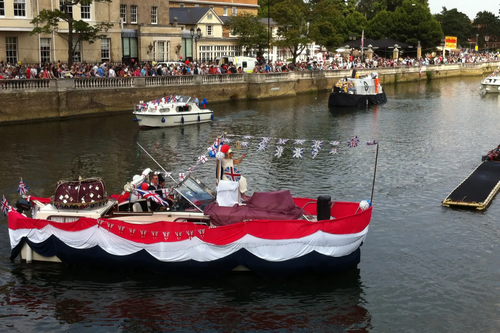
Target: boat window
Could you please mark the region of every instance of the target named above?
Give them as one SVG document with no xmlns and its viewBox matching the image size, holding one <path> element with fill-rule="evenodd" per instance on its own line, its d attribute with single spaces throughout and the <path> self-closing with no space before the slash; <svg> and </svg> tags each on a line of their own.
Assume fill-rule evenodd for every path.
<svg viewBox="0 0 500 333">
<path fill-rule="evenodd" d="M 184 105 L 182 106 L 178 106 L 177 108 L 177 112 L 187 112 L 191 111 L 192 107 L 188 105 Z"/>
<path fill-rule="evenodd" d="M 244 61 L 242 63 L 242 68 L 247 68 L 247 63 L 248 62 Z"/>
</svg>

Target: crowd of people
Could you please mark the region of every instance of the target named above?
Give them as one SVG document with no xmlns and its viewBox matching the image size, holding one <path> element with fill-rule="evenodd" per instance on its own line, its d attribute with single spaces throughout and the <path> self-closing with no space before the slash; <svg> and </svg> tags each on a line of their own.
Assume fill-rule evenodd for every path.
<svg viewBox="0 0 500 333">
<path fill-rule="evenodd" d="M 162 64 L 150 61 L 141 64 L 132 61 L 128 64 L 111 64 L 107 61 L 97 64 L 76 63 L 70 66 L 60 61 L 56 63 L 25 65 L 20 62 L 13 64 L 1 60 L 0 65 L 0 79 L 55 79 L 89 77 L 122 77 L 137 76 L 198 75 L 233 74 L 244 72 L 241 67 L 236 68 L 233 64 L 218 64 L 214 62 L 176 62 Z M 429 54 L 419 59 L 407 56 L 396 59 L 374 55 L 371 59 L 362 59 L 353 55 L 347 59 L 341 54 L 336 54 L 323 61 L 305 61 L 294 64 L 283 61 L 277 61 L 258 65 L 253 69 L 253 73 L 274 73 L 294 71 L 336 70 L 358 68 L 378 68 L 419 66 L 462 63 L 476 63 L 499 60 L 499 53 L 479 53 L 457 52 L 445 56 L 438 54 Z"/>
</svg>

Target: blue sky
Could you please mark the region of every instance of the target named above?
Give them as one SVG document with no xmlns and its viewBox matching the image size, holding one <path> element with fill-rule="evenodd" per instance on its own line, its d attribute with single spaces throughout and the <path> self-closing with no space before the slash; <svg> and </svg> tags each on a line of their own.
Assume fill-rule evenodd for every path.
<svg viewBox="0 0 500 333">
<path fill-rule="evenodd" d="M 442 11 L 442 7 L 446 7 L 448 11 L 455 8 L 460 12 L 464 13 L 472 20 L 476 17 L 477 12 L 484 11 L 488 11 L 498 16 L 499 14 L 498 12 L 500 8 L 500 0 L 481 0 L 477 1 L 471 0 L 428 0 L 429 5 L 431 13 L 434 14 L 440 13 Z"/>
</svg>

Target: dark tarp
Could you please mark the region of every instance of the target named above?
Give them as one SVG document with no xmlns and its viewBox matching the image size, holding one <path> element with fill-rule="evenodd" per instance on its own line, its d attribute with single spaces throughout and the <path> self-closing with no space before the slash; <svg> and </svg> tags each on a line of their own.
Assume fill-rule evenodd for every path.
<svg viewBox="0 0 500 333">
<path fill-rule="evenodd" d="M 230 207 L 221 207 L 215 202 L 207 206 L 204 211 L 204 214 L 209 215 L 212 224 L 218 226 L 227 225 L 248 220 L 290 220 L 299 219 L 304 213 L 303 209 L 295 205 L 289 189 L 285 191 L 267 192 L 256 192 L 246 204 L 241 206 L 237 205 Z"/>
</svg>

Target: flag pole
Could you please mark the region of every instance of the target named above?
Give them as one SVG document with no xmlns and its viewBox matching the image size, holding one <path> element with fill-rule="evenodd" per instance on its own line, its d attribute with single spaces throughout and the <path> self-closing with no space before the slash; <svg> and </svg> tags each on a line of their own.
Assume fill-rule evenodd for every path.
<svg viewBox="0 0 500 333">
<path fill-rule="evenodd" d="M 165 175 L 172 179 L 177 185 L 177 181 L 173 178 L 169 172 L 168 172 L 150 155 L 145 148 L 144 148 L 137 142 L 136 142 L 139 147 L 157 164 L 165 173 Z"/>
<path fill-rule="evenodd" d="M 376 174 L 378 160 L 379 144 L 378 142 L 377 144 L 376 155 L 375 162 L 373 178 L 372 187 L 371 196 L 370 201 L 372 205 L 373 203 L 374 188 L 375 184 Z"/>
</svg>

